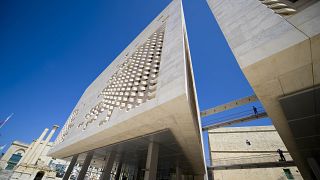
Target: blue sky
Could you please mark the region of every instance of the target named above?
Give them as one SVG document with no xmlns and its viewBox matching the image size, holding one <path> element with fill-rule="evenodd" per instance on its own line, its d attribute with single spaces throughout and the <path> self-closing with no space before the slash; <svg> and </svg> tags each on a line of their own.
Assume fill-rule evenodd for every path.
<svg viewBox="0 0 320 180">
<path fill-rule="evenodd" d="M 44 128 L 57 124 L 62 126 L 85 89 L 142 30 L 169 4 L 172 0 L 127 0 L 113 1 L 99 0 L 93 1 L 77 0 L 64 1 L 60 0 L 54 1 L 29 1 L 19 0 L 15 1 L 5 0 L 0 2 L 0 118 L 3 119 L 12 113 L 15 113 L 11 120 L 0 130 L 0 144 L 10 144 L 14 139 L 29 143 L 40 135 Z M 200 110 L 219 105 L 246 96 L 253 94 L 252 90 L 235 60 L 205 0 L 183 0 L 184 8 L 198 96 Z M 270 120 L 266 119 L 261 121 L 246 123 L 252 125 L 270 124 Z M 224 114 L 232 113 L 242 110 L 250 106 L 236 109 L 231 112 L 225 112 Z"/>
</svg>

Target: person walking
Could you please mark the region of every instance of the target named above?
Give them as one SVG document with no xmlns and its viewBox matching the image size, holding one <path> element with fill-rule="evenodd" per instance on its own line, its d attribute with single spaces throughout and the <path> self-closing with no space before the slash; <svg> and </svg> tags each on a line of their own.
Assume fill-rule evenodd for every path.
<svg viewBox="0 0 320 180">
<path fill-rule="evenodd" d="M 254 106 L 252 106 L 253 111 L 255 116 L 257 117 L 258 113 L 257 108 Z"/>
<path fill-rule="evenodd" d="M 280 149 L 277 150 L 277 151 L 280 157 L 280 161 L 286 161 L 285 156 L 284 158 L 283 151 Z"/>
</svg>

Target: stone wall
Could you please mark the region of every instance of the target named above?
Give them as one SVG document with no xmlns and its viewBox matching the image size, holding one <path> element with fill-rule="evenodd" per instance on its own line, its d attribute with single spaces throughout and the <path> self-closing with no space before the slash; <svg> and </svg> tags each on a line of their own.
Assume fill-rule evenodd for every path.
<svg viewBox="0 0 320 180">
<path fill-rule="evenodd" d="M 276 163 L 279 161 L 280 157 L 277 151 L 278 149 L 282 150 L 287 161 L 292 161 L 291 157 L 277 132 L 273 126 L 257 126 L 253 127 L 231 127 L 215 129 L 209 131 L 210 153 L 212 166 L 216 168 L 213 172 L 214 178 L 215 180 L 248 179 L 256 180 L 263 179 L 273 180 L 282 179 L 286 176 L 283 169 L 290 169 L 291 172 L 296 178 L 301 179 L 301 175 L 295 166 L 287 167 L 280 167 L 262 168 L 257 166 L 256 167 L 247 167 L 248 165 L 253 164 Z M 235 165 L 239 165 L 239 167 L 233 169 L 227 168 Z"/>
</svg>

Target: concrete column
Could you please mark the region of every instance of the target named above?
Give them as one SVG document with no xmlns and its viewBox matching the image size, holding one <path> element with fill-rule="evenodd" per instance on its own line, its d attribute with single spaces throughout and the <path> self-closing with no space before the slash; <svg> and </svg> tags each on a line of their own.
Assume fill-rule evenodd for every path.
<svg viewBox="0 0 320 180">
<path fill-rule="evenodd" d="M 84 180 L 85 176 L 89 166 L 90 166 L 90 163 L 93 157 L 94 151 L 91 151 L 87 153 L 85 160 L 79 173 L 77 180 Z"/>
<path fill-rule="evenodd" d="M 45 129 L 41 135 L 35 142 L 32 148 L 31 150 L 30 148 L 30 153 L 29 151 L 26 157 L 25 157 L 23 161 L 26 163 L 28 163 L 29 162 L 31 158 L 34 154 L 39 145 L 43 139 L 44 137 L 47 133 L 49 129 L 47 128 L 45 128 Z"/>
<path fill-rule="evenodd" d="M 103 171 L 100 177 L 100 180 L 109 180 L 110 178 L 111 171 L 113 166 L 116 155 L 117 154 L 113 151 L 111 152 L 107 155 L 105 159 L 105 163 L 104 166 Z"/>
<path fill-rule="evenodd" d="M 159 145 L 153 142 L 150 142 L 148 148 L 147 160 L 146 165 L 146 169 L 145 173 L 144 180 L 151 180 L 156 179 L 157 172 L 158 156 L 159 149 Z"/>
<path fill-rule="evenodd" d="M 72 159 L 64 175 L 62 180 L 68 180 L 76 163 L 78 158 L 78 155 L 74 155 L 72 158 Z"/>
<path fill-rule="evenodd" d="M 178 164 L 176 167 L 176 180 L 182 180 L 182 175 L 181 170 Z"/>
<path fill-rule="evenodd" d="M 38 149 L 40 150 L 36 151 L 35 150 L 35 154 L 34 157 L 31 157 L 30 162 L 30 164 L 36 164 L 37 161 L 42 154 L 48 143 L 51 139 L 53 135 L 59 126 L 58 125 L 54 125 L 51 131 L 44 142 L 41 144 L 40 144 Z"/>
</svg>

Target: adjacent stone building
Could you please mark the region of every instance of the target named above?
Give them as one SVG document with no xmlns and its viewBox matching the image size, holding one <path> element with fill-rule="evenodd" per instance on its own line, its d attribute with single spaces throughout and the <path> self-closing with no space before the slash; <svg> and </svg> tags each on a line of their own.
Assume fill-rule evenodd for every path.
<svg viewBox="0 0 320 180">
<path fill-rule="evenodd" d="M 61 179 L 68 164 L 68 162 L 63 160 L 57 159 L 47 156 L 48 151 L 52 148 L 54 142 L 50 142 L 50 141 L 58 126 L 54 126 L 50 133 L 49 133 L 45 139 L 44 139 L 49 129 L 46 128 L 38 139 L 34 140 L 30 145 L 28 144 L 17 141 L 14 141 L 3 156 L 0 161 L 0 179 L 7 180 L 9 179 L 14 180 L 14 179 L 19 180 L 49 179 Z"/>
<path fill-rule="evenodd" d="M 2 170 L 4 169 L 9 170 L 13 170 L 13 169 L 18 163 L 22 157 L 23 157 L 29 146 L 30 145 L 19 141 L 14 141 L 3 156 L 1 157 L 0 164 L 0 169 Z"/>
<path fill-rule="evenodd" d="M 293 158 L 301 173 L 305 179 L 320 179 L 320 143 L 319 139 L 320 133 L 320 104 L 320 87 L 319 89 L 320 80 L 320 1 L 316 0 L 207 0 L 208 3 L 239 65 L 254 91 L 261 102 L 283 141 Z"/>
<path fill-rule="evenodd" d="M 285 146 L 276 130 L 273 126 L 254 126 L 250 127 L 229 127 L 214 129 L 208 131 L 211 163 L 211 168 L 213 176 L 215 180 L 231 180 L 236 179 L 259 180 L 302 179 L 300 174 Z M 281 159 L 278 150 L 279 148 L 283 153 L 285 161 Z"/>
</svg>

